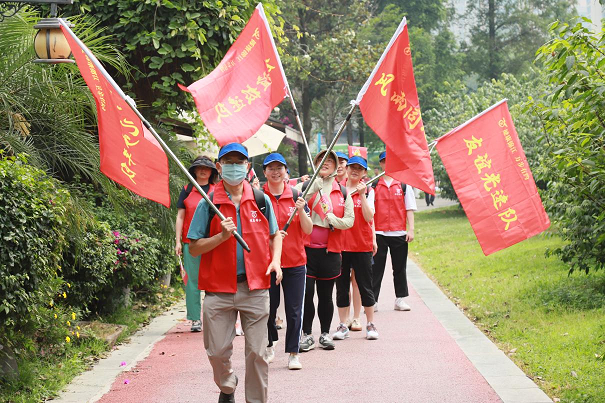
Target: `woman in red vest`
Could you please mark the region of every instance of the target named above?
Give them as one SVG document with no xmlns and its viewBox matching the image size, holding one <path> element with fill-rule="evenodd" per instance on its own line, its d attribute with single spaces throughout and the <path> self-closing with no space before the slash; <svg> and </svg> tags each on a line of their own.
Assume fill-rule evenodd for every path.
<svg viewBox="0 0 605 403">
<path fill-rule="evenodd" d="M 202 197 L 195 187 L 191 183 L 184 186 L 180 194 L 177 204 L 176 233 L 176 243 L 175 250 L 176 254 L 183 257 L 183 265 L 188 279 L 185 285 L 186 297 L 186 301 L 187 319 L 192 321 L 191 332 L 200 332 L 202 329 L 201 318 L 201 300 L 200 296 L 201 292 L 198 288 L 198 274 L 200 262 L 200 257 L 193 257 L 189 252 L 189 240 L 186 236 L 188 232 L 193 215 L 198 204 Z M 214 190 L 214 183 L 219 176 L 214 163 L 207 156 L 199 156 L 193 162 L 189 169 L 189 173 L 194 177 L 204 192 L 209 193 Z"/>
<path fill-rule="evenodd" d="M 302 312 L 306 280 L 306 266 L 307 259 L 304 247 L 305 237 L 313 230 L 313 223 L 305 210 L 306 204 L 303 198 L 299 196 L 294 201 L 294 193 L 301 195 L 297 190 L 290 187 L 285 183 L 287 164 L 283 156 L 277 152 L 267 155 L 263 163 L 263 169 L 267 182 L 262 189 L 269 196 L 280 229 L 284 227 L 293 211 L 297 209 L 297 214 L 291 223 L 287 232 L 280 231 L 283 237 L 281 264 L 283 276 L 281 283 L 283 287 L 286 318 L 285 352 L 290 354 L 287 368 L 293 370 L 302 368 L 299 357 L 299 343 L 302 324 Z M 270 313 L 268 322 L 269 338 L 268 359 L 270 363 L 273 359 L 275 354 L 273 344 L 279 339 L 276 324 L 276 315 L 280 302 L 280 285 L 275 283 L 275 276 L 272 274 L 270 293 Z"/>
<path fill-rule="evenodd" d="M 334 152 L 330 152 L 329 156 L 319 170 L 318 177 L 310 186 L 307 198 L 311 210 L 311 219 L 313 223 L 313 229 L 305 246 L 307 258 L 307 274 L 305 294 L 303 325 L 303 333 L 300 344 L 300 351 L 308 351 L 316 347 L 312 332 L 312 325 L 315 314 L 314 295 L 317 288 L 318 304 L 317 309 L 321 327 L 321 335 L 319 339 L 319 344 L 321 348 L 328 350 L 334 349 L 335 345 L 329 333 L 334 311 L 332 296 L 335 280 L 340 274 L 341 269 L 342 231 L 352 227 L 354 220 L 352 199 L 345 196 L 343 187 L 335 181 L 338 158 Z M 315 158 L 314 163 L 318 165 L 326 151 L 322 151 Z"/>
<path fill-rule="evenodd" d="M 358 192 L 351 196 L 354 207 L 355 222 L 352 228 L 343 232 L 344 237 L 342 257 L 342 275 L 336 279 L 337 297 L 337 303 L 340 319 L 340 323 L 332 338 L 342 340 L 349 337 L 349 329 L 346 323 L 348 318 L 350 301 L 349 295 L 351 271 L 353 268 L 367 319 L 366 336 L 368 340 L 378 340 L 378 333 L 373 322 L 373 308 L 375 303 L 372 285 L 372 256 L 375 250 L 374 233 L 372 223 L 374 212 L 374 193 L 371 187 L 366 197 L 367 188 L 361 180 L 367 171 L 367 162 L 362 157 L 352 156 L 347 163 L 347 193 Z"/>
</svg>

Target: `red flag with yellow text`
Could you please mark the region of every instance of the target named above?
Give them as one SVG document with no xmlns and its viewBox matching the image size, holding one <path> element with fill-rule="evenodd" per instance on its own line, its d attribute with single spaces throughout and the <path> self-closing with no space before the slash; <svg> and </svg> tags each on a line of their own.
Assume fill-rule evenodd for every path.
<svg viewBox="0 0 605 403">
<path fill-rule="evenodd" d="M 484 254 L 488 255 L 522 241 L 547 229 L 551 224 L 543 206 L 507 106 L 505 99 L 437 140 L 436 146 L 454 188 L 480 244 Z"/>
<path fill-rule="evenodd" d="M 113 81 L 96 58 L 90 59 L 84 52 L 85 47 L 70 29 L 62 25 L 61 29 L 69 44 L 79 69 L 96 102 L 97 110 L 100 153 L 100 169 L 106 176 L 141 196 L 169 207 L 170 203 L 169 182 L 169 169 L 167 157 L 163 149 L 122 96 L 122 92 Z"/>
<path fill-rule="evenodd" d="M 354 102 L 358 103 L 365 122 L 385 143 L 387 154 L 385 171 L 388 175 L 431 194 L 435 194 L 435 185 L 431 161 L 423 125 L 414 77 L 406 19 L 404 18 L 395 33 L 375 68 Z"/>
<path fill-rule="evenodd" d="M 348 153 L 349 157 L 355 156 L 359 156 L 367 160 L 367 148 L 365 147 L 357 146 L 353 146 L 349 145 L 348 148 Z"/>
<path fill-rule="evenodd" d="M 180 88 L 191 93 L 194 99 L 199 113 L 205 125 L 221 146 L 231 142 L 242 142 L 253 136 L 268 118 L 274 107 L 281 103 L 287 94 L 286 90 L 287 82 L 262 5 L 260 2 L 247 24 L 215 70 L 202 79 L 186 87 L 179 85 Z"/>
</svg>

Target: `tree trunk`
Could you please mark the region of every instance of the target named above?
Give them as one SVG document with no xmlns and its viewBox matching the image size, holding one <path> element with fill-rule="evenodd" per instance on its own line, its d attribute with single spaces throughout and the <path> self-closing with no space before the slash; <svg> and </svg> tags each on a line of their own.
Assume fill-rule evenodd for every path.
<svg viewBox="0 0 605 403">
<path fill-rule="evenodd" d="M 359 142 L 361 147 L 365 147 L 365 142 L 364 123 L 363 116 L 359 112 L 357 119 L 358 124 Z"/>
<path fill-rule="evenodd" d="M 347 142 L 349 145 L 353 145 L 353 137 L 352 122 L 349 122 L 346 127 Z"/>
<path fill-rule="evenodd" d="M 497 70 L 496 61 L 497 56 L 496 53 L 496 38 L 495 15 L 495 0 L 489 0 L 488 5 L 488 23 L 489 27 L 488 38 L 488 50 L 489 56 L 488 63 L 489 63 L 488 67 L 489 71 L 488 73 L 489 77 L 493 79 L 497 78 L 498 74 Z"/>
</svg>

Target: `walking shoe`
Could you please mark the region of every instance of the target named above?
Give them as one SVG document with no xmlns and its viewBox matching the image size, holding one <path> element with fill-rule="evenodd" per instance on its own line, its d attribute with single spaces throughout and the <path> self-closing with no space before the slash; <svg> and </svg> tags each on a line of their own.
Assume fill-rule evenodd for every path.
<svg viewBox="0 0 605 403">
<path fill-rule="evenodd" d="M 235 403 L 235 392 L 228 394 L 221 391 L 219 395 L 218 403 Z M 237 388 L 238 380 L 237 375 L 236 377 L 235 375 L 236 386 Z"/>
<path fill-rule="evenodd" d="M 352 324 L 352 319 L 348 318 L 347 319 L 345 322 L 345 326 L 350 329 Z"/>
<path fill-rule="evenodd" d="M 408 304 L 404 302 L 404 298 L 403 297 L 401 298 L 396 298 L 395 302 L 394 307 L 395 310 L 404 311 L 409 311 L 412 309 L 411 308 Z"/>
<path fill-rule="evenodd" d="M 299 354 L 293 353 L 291 353 L 289 357 L 288 364 L 288 368 L 291 370 L 297 370 L 302 369 L 302 365 L 300 362 L 299 358 Z"/>
<path fill-rule="evenodd" d="M 367 331 L 366 338 L 369 340 L 377 340 L 379 336 L 379 335 L 374 324 L 370 322 L 370 323 L 367 324 L 366 331 Z"/>
<path fill-rule="evenodd" d="M 201 320 L 193 320 L 192 323 L 191 328 L 191 332 L 201 332 L 202 328 L 202 324 Z"/>
<path fill-rule="evenodd" d="M 236 336 L 243 336 L 244 334 L 243 329 L 242 329 L 240 320 L 237 320 L 235 326 Z"/>
<path fill-rule="evenodd" d="M 333 335 L 333 339 L 338 340 L 344 340 L 344 339 L 349 337 L 349 328 L 344 323 L 340 323 L 338 327 L 337 326 L 337 330 Z M 321 340 L 320 338 L 320 342 L 321 344 Z"/>
<path fill-rule="evenodd" d="M 268 346 L 266 352 L 266 360 L 269 364 L 270 363 L 274 360 L 275 356 L 275 350 L 274 346 Z"/>
<path fill-rule="evenodd" d="M 350 328 L 351 331 L 361 331 L 362 329 L 362 327 L 360 323 L 360 319 L 356 318 L 354 320 L 353 318 Z"/>
<path fill-rule="evenodd" d="M 319 341 L 320 347 L 321 347 L 326 350 L 332 350 L 336 347 L 330 335 L 326 332 L 320 336 Z"/>
<path fill-rule="evenodd" d="M 377 301 L 374 305 L 373 311 L 376 312 L 378 312 L 378 308 Z"/>
<path fill-rule="evenodd" d="M 315 348 L 315 344 L 314 339 L 312 335 L 303 334 L 303 335 L 300 342 L 299 349 L 300 352 L 306 352 L 311 350 Z"/>
</svg>

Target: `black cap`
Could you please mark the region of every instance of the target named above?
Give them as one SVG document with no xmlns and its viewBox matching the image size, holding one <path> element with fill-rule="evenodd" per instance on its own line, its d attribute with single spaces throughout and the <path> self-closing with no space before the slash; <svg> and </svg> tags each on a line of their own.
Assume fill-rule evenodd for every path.
<svg viewBox="0 0 605 403">
<path fill-rule="evenodd" d="M 206 156 L 200 156 L 196 158 L 195 158 L 188 170 L 191 175 L 195 178 L 195 168 L 198 167 L 205 167 L 209 168 L 213 170 L 211 177 L 212 180 L 213 176 L 217 176 L 218 174 L 215 163 L 208 157 Z"/>
</svg>

